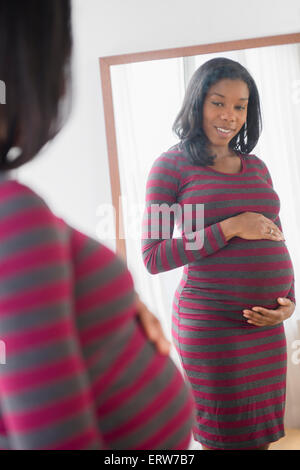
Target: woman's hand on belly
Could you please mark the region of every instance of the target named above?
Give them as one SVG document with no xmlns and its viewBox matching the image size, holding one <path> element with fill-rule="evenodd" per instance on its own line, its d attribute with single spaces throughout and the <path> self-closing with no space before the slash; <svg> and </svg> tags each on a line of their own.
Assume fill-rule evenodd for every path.
<svg viewBox="0 0 300 470">
<path fill-rule="evenodd" d="M 235 236 L 248 240 L 255 240 L 264 239 L 276 241 L 280 241 L 284 240 L 284 235 L 274 222 L 260 213 L 247 211 L 235 216 L 224 220 L 220 224 L 226 239 L 227 240 Z"/>
<path fill-rule="evenodd" d="M 243 310 L 244 317 L 248 319 L 247 322 L 256 326 L 271 326 L 276 325 L 282 322 L 288 318 L 292 315 L 295 309 L 295 304 L 288 298 L 278 298 L 277 300 L 280 306 L 272 310 L 259 306 L 254 307 L 250 310 Z"/>
</svg>

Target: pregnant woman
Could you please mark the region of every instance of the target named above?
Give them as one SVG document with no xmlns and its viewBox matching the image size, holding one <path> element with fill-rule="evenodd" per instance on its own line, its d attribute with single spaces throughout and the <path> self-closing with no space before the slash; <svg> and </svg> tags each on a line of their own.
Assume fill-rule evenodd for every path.
<svg viewBox="0 0 300 470">
<path fill-rule="evenodd" d="M 197 410 L 194 438 L 201 443 L 204 449 L 267 449 L 270 442 L 276 441 L 284 435 L 284 419 L 287 354 L 283 321 L 291 316 L 295 308 L 293 266 L 284 240 L 279 216 L 280 202 L 266 165 L 259 157 L 250 153 L 257 143 L 261 130 L 261 115 L 258 91 L 254 80 L 241 64 L 225 58 L 216 58 L 206 62 L 195 72 L 188 86 L 182 107 L 173 127 L 181 141 L 156 159 L 148 176 L 142 247 L 144 263 L 150 273 L 154 274 L 184 266 L 182 278 L 176 290 L 173 302 L 172 336 L 184 370 L 193 389 Z M 199 229 L 199 205 L 204 207 L 203 227 Z M 172 238 L 175 221 L 182 234 L 180 238 Z M 155 223 L 158 208 L 162 214 L 159 224 Z M 170 231 L 169 237 L 161 234 L 168 224 Z M 177 210 L 170 210 L 175 203 Z M 192 229 L 185 230 L 189 223 Z M 179 221 L 179 213 L 184 215 Z"/>
</svg>

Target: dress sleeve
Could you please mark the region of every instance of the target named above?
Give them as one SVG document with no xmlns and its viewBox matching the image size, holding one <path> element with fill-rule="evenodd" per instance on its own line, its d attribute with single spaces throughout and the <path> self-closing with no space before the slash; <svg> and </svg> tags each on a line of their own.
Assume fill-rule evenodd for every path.
<svg viewBox="0 0 300 470">
<path fill-rule="evenodd" d="M 183 229 L 181 237 L 173 238 L 174 227 L 179 206 L 177 203 L 178 191 L 180 183 L 180 172 L 175 159 L 166 153 L 157 158 L 152 167 L 148 176 L 146 188 L 146 201 L 142 225 L 142 251 L 143 261 L 148 271 L 153 274 L 171 270 L 206 257 L 214 253 L 224 247 L 228 242 L 225 237 L 219 222 L 206 227 L 198 231 L 186 233 Z"/>
<path fill-rule="evenodd" d="M 261 160 L 260 161 L 263 171 L 263 175 L 269 185 L 273 188 L 273 182 L 269 171 L 265 163 Z M 286 296 L 288 298 L 295 304 L 296 304 L 295 293 L 295 275 L 292 282 L 291 288 L 289 292 Z M 283 231 L 281 221 L 279 215 L 278 215 L 274 222 L 278 227 L 281 231 L 283 234 Z"/>
<path fill-rule="evenodd" d="M 9 182 L 1 186 L 0 229 L 0 334 L 1 344 L 5 346 L 5 358 L 0 365 L 1 432 L 5 431 L 11 449 L 25 450 L 30 449 L 106 449 L 98 427 L 89 384 L 74 323 L 72 274 L 68 244 L 56 218 L 41 199 L 27 188 L 14 182 Z"/>
</svg>

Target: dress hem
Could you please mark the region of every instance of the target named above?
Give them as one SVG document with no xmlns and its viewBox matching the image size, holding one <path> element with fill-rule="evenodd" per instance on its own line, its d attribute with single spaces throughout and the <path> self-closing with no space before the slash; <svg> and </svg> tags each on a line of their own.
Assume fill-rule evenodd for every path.
<svg viewBox="0 0 300 470">
<path fill-rule="evenodd" d="M 254 441 L 254 445 L 250 447 L 227 447 L 225 446 L 229 443 L 221 443 L 223 447 L 213 447 L 209 444 L 207 442 L 204 438 L 201 441 L 194 436 L 194 440 L 204 446 L 211 450 L 254 450 L 259 448 L 267 444 L 272 444 L 270 443 L 276 442 L 280 439 L 285 436 L 285 432 L 283 431 L 277 434 L 273 439 L 267 438 L 264 440 L 261 439 L 258 443 L 258 441 Z"/>
</svg>

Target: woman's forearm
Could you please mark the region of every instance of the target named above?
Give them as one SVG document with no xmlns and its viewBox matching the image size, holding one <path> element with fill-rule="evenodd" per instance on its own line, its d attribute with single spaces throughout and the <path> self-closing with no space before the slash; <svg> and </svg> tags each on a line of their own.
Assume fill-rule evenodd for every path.
<svg viewBox="0 0 300 470">
<path fill-rule="evenodd" d="M 221 227 L 224 235 L 227 241 L 234 237 L 235 236 L 237 236 L 236 222 L 235 217 L 230 217 L 230 218 L 223 220 L 220 224 Z"/>
</svg>

